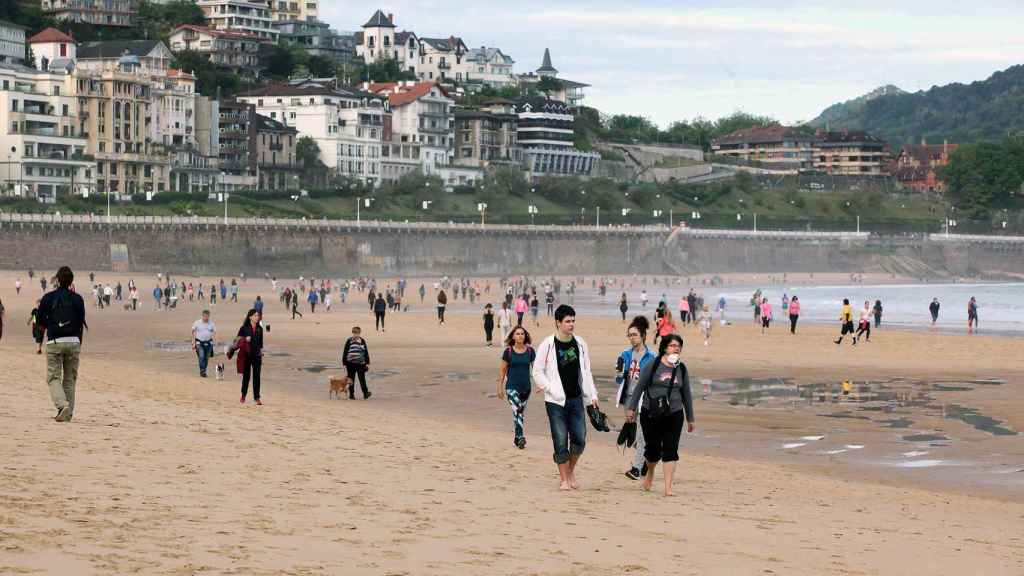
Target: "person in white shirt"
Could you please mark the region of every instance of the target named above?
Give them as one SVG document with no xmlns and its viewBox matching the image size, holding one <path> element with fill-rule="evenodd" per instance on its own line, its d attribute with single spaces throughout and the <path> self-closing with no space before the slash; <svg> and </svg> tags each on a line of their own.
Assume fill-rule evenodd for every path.
<svg viewBox="0 0 1024 576">
<path fill-rule="evenodd" d="M 210 310 L 203 310 L 201 319 L 194 322 L 192 329 L 193 342 L 192 347 L 197 354 L 199 366 L 200 376 L 206 378 L 209 358 L 213 356 L 214 352 L 213 348 L 216 329 L 214 324 L 210 319 Z"/>
<path fill-rule="evenodd" d="M 588 347 L 582 339 L 574 336 L 575 312 L 572 307 L 562 304 L 555 311 L 556 333 L 544 339 L 536 350 L 536 358 L 532 370 L 533 379 L 539 391 L 543 391 L 554 449 L 554 461 L 558 467 L 561 490 L 574 490 L 580 488 L 575 476 L 575 469 L 586 445 L 587 415 L 586 406 L 599 407 L 598 394 L 594 383 Z"/>
<path fill-rule="evenodd" d="M 502 307 L 497 314 L 497 318 L 500 335 L 500 342 L 506 342 L 512 326 L 512 312 L 509 308 L 507 301 L 502 303 Z"/>
<path fill-rule="evenodd" d="M 864 335 L 866 341 L 870 342 L 871 322 L 871 314 L 872 314 L 869 301 L 865 301 L 863 309 L 860 312 L 858 330 L 853 340 L 853 344 L 856 345 L 861 336 Z"/>
</svg>

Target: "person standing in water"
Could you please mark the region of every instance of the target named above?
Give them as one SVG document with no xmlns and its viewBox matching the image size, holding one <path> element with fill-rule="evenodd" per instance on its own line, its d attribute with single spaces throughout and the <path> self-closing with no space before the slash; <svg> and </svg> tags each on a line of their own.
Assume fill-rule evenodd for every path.
<svg viewBox="0 0 1024 576">
<path fill-rule="evenodd" d="M 978 321 L 978 307 L 976 298 L 972 296 L 969 301 L 967 306 L 968 324 L 968 334 L 972 334 L 977 331 Z"/>
<path fill-rule="evenodd" d="M 929 306 L 929 310 L 931 317 L 932 321 L 931 326 L 934 328 L 936 325 L 939 315 L 940 308 L 940 304 L 937 298 L 933 298 L 933 300 Z"/>
<path fill-rule="evenodd" d="M 883 309 L 880 299 L 877 299 L 872 309 L 873 314 L 874 318 L 874 326 L 876 329 L 880 327 L 882 317 Z"/>
<path fill-rule="evenodd" d="M 586 444 L 586 406 L 590 405 L 599 408 L 598 394 L 594 382 L 589 351 L 586 342 L 574 335 L 576 314 L 571 306 L 563 304 L 555 310 L 555 322 L 556 332 L 543 340 L 536 350 L 537 361 L 533 364 L 532 375 L 538 389 L 544 392 L 546 409 L 550 426 L 554 451 L 553 457 L 559 472 L 561 490 L 579 489 L 575 471 Z"/>
<path fill-rule="evenodd" d="M 840 317 L 841 325 L 841 334 L 839 338 L 833 342 L 837 345 L 840 345 L 846 334 L 852 334 L 855 332 L 852 318 L 853 314 L 851 306 L 848 299 L 844 299 Z"/>
<path fill-rule="evenodd" d="M 664 496 L 673 496 L 672 487 L 675 469 L 679 458 L 678 449 L 684 423 L 688 423 L 688 432 L 693 433 L 695 424 L 689 374 L 687 368 L 680 358 L 683 342 L 679 335 L 672 334 L 662 340 L 657 357 L 642 370 L 638 383 L 628 401 L 627 421 L 635 421 L 640 410 L 640 423 L 645 439 L 645 456 L 647 471 L 642 487 L 646 492 L 652 488 L 656 466 L 660 462 L 664 462 Z"/>
<path fill-rule="evenodd" d="M 767 297 L 762 299 L 760 307 L 761 324 L 762 328 L 762 334 L 765 334 L 769 328 L 772 318 L 772 308 Z"/>
<path fill-rule="evenodd" d="M 506 347 L 501 358 L 500 371 L 497 381 L 497 395 L 499 399 L 507 400 L 513 411 L 514 437 L 514 445 L 521 450 L 525 449 L 526 443 L 524 428 L 525 409 L 531 392 L 530 373 L 537 354 L 531 346 L 532 340 L 527 330 L 521 326 L 517 326 L 505 342 Z"/>
<path fill-rule="evenodd" d="M 800 302 L 797 296 L 794 294 L 789 303 L 789 317 L 791 324 L 791 334 L 795 334 L 797 324 L 799 319 L 801 308 Z"/>
<path fill-rule="evenodd" d="M 619 386 L 616 398 L 616 407 L 625 406 L 636 387 L 641 373 L 650 361 L 655 360 L 655 354 L 646 346 L 646 337 L 649 326 L 649 320 L 644 316 L 638 316 L 633 319 L 628 328 L 626 334 L 630 347 L 621 353 L 617 361 L 616 370 L 616 382 Z M 636 436 L 634 456 L 631 468 L 625 472 L 626 477 L 632 480 L 637 480 L 646 474 L 647 466 L 644 456 L 645 443 L 642 428 L 638 427 Z"/>
<path fill-rule="evenodd" d="M 492 304 L 488 303 L 485 307 L 483 315 L 484 333 L 485 333 L 486 345 L 489 347 L 493 346 L 494 314 Z"/>
</svg>

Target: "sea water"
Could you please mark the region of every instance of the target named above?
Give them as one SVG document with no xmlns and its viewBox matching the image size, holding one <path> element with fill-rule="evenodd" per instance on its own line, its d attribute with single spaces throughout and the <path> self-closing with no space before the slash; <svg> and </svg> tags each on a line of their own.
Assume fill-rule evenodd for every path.
<svg viewBox="0 0 1024 576">
<path fill-rule="evenodd" d="M 755 290 L 760 289 L 771 305 L 776 322 L 788 324 L 788 311 L 782 311 L 782 295 L 798 296 L 801 304 L 800 322 L 827 323 L 838 322 L 843 299 L 848 298 L 854 311 L 854 321 L 859 320 L 859 311 L 867 300 L 873 308 L 875 300 L 881 300 L 883 310 L 882 325 L 904 328 L 925 328 L 931 325 L 929 306 L 933 298 L 939 298 L 940 310 L 937 326 L 943 330 L 966 330 L 968 301 L 973 296 L 977 300 L 980 332 L 1024 335 L 1024 283 L 985 283 L 959 284 L 936 284 L 781 286 L 738 285 L 721 287 L 693 286 L 695 292 L 702 295 L 717 323 L 718 315 L 715 309 L 721 295 L 726 298 L 726 318 L 732 322 L 752 322 L 753 312 L 750 300 Z M 678 300 L 687 294 L 691 287 L 674 285 L 670 287 L 647 285 L 649 302 L 646 308 L 641 307 L 641 286 L 635 282 L 633 287 L 627 289 L 628 316 L 644 313 L 653 314 L 657 304 L 664 296 L 673 315 L 678 315 Z M 578 287 L 574 300 L 580 314 L 619 315 L 618 304 L 622 291 L 611 287 L 603 299 L 589 286 Z M 568 300 L 563 292 L 562 301 Z"/>
</svg>

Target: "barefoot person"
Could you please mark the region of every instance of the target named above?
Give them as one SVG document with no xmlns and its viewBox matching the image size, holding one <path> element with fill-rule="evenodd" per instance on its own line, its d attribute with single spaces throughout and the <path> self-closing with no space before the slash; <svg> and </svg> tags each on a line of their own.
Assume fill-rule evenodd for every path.
<svg viewBox="0 0 1024 576">
<path fill-rule="evenodd" d="M 497 395 L 499 399 L 506 399 L 512 408 L 514 429 L 514 445 L 520 449 L 524 449 L 526 445 L 524 426 L 525 409 L 531 392 L 530 383 L 530 372 L 536 357 L 536 351 L 531 347 L 532 341 L 527 329 L 518 325 L 505 342 L 506 346 L 501 358 L 500 371 L 497 383 Z"/>
<path fill-rule="evenodd" d="M 858 324 L 858 329 L 853 339 L 854 346 L 855 346 L 863 334 L 865 341 L 870 342 L 871 324 L 871 310 L 869 301 L 865 301 L 863 307 L 860 312 Z"/>
<path fill-rule="evenodd" d="M 632 321 L 627 330 L 627 338 L 631 346 L 621 353 L 617 362 L 617 371 L 616 381 L 619 387 L 616 399 L 616 406 L 625 406 L 632 393 L 635 389 L 642 371 L 655 358 L 655 354 L 646 346 L 646 337 L 649 326 L 649 320 L 644 316 L 637 316 Z M 638 429 L 636 435 L 634 456 L 632 466 L 625 474 L 629 479 L 636 480 L 646 473 L 646 465 L 644 457 L 644 451 L 645 443 L 642 429 Z"/>
<path fill-rule="evenodd" d="M 833 342 L 837 345 L 840 345 L 846 334 L 854 334 L 853 314 L 849 299 L 844 299 L 840 317 L 841 325 L 841 334 L 839 338 Z"/>
<path fill-rule="evenodd" d="M 972 334 L 977 331 L 978 321 L 978 305 L 975 297 L 971 297 L 967 305 L 968 327 L 968 334 Z"/>
<path fill-rule="evenodd" d="M 795 334 L 796 329 L 801 310 L 801 305 L 798 298 L 795 294 L 790 301 L 788 311 L 791 324 L 791 334 Z"/>
<path fill-rule="evenodd" d="M 256 405 L 262 405 L 260 393 L 261 387 L 261 375 L 263 352 L 264 330 L 260 323 L 262 318 L 261 312 L 254 308 L 249 310 L 244 321 L 237 334 L 236 346 L 238 347 L 240 356 L 238 362 L 243 374 L 241 389 L 240 403 L 245 403 L 247 396 L 250 380 L 252 381 L 253 395 Z"/>
<path fill-rule="evenodd" d="M 504 342 L 508 338 L 512 325 L 512 314 L 507 301 L 503 301 L 501 310 L 498 313 L 498 324 L 501 341 Z"/>
<path fill-rule="evenodd" d="M 485 307 L 483 315 L 483 321 L 486 345 L 489 347 L 493 346 L 494 314 L 492 304 L 488 303 Z"/>
<path fill-rule="evenodd" d="M 69 422 L 72 418 L 75 406 L 75 393 L 83 331 L 86 327 L 84 301 L 81 296 L 71 291 L 74 275 L 69 267 L 63 266 L 57 272 L 57 287 L 41 299 L 37 314 L 37 323 L 45 329 L 46 342 L 47 376 L 51 397 L 57 410 L 56 422 Z"/>
<path fill-rule="evenodd" d="M 536 351 L 538 361 L 534 363 L 532 374 L 538 389 L 544 392 L 546 410 L 548 415 L 554 449 L 554 461 L 558 467 L 561 490 L 578 489 L 579 485 L 575 476 L 575 470 L 586 443 L 586 405 L 599 406 L 597 391 L 594 383 L 588 347 L 583 339 L 574 336 L 576 314 L 572 307 L 562 304 L 555 311 L 556 333 L 542 341 Z"/>
<path fill-rule="evenodd" d="M 210 310 L 202 310 L 201 319 L 194 322 L 192 326 L 193 349 L 197 354 L 200 377 L 207 378 L 207 368 L 209 359 L 213 356 L 214 348 L 214 341 L 216 329 L 215 325 L 210 319 Z"/>
<path fill-rule="evenodd" d="M 662 339 L 657 358 L 646 366 L 640 375 L 638 384 L 629 398 L 627 420 L 634 421 L 640 408 L 640 423 L 646 443 L 645 452 L 647 471 L 643 484 L 644 490 L 650 490 L 653 484 L 655 470 L 658 462 L 664 462 L 664 496 L 673 496 L 672 486 L 678 455 L 678 448 L 684 422 L 688 423 L 688 432 L 694 432 L 694 418 L 688 370 L 680 358 L 683 341 L 679 335 L 672 334 Z"/>
<path fill-rule="evenodd" d="M 352 328 L 351 335 L 346 341 L 342 353 L 342 363 L 346 370 L 348 379 L 348 396 L 350 400 L 355 398 L 354 394 L 356 381 L 358 377 L 364 399 L 369 399 L 372 394 L 368 389 L 366 381 L 366 373 L 370 364 L 370 360 L 367 343 L 361 336 L 361 328 L 357 326 Z"/>
</svg>

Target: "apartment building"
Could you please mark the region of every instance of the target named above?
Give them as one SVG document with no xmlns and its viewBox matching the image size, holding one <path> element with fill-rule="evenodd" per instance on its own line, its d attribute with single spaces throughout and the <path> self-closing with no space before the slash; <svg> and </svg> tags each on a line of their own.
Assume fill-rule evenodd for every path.
<svg viewBox="0 0 1024 576">
<path fill-rule="evenodd" d="M 451 164 L 454 141 L 454 101 L 440 86 L 432 82 L 410 82 L 363 84 L 360 88 L 388 98 L 391 111 L 390 138 L 385 139 L 382 155 L 386 160 L 396 148 L 402 154 L 402 147 L 415 150 L 419 161 L 419 170 L 426 175 L 437 175 L 441 169 Z"/>
<path fill-rule="evenodd" d="M 175 147 L 171 153 L 170 190 L 176 192 L 208 195 L 215 192 L 219 173 L 220 133 L 219 125 L 220 111 L 220 103 L 216 100 L 196 94 L 194 101 L 194 126 L 193 137 L 188 146 Z"/>
<path fill-rule="evenodd" d="M 317 56 L 337 61 L 346 61 L 355 57 L 355 46 L 351 35 L 342 35 L 331 29 L 329 24 L 315 20 L 283 20 L 274 22 L 273 26 L 278 30 L 281 42 L 302 46 L 310 56 Z"/>
<path fill-rule="evenodd" d="M 570 108 L 565 102 L 538 97 L 516 100 L 515 109 L 517 117 L 517 140 L 523 151 L 523 159 L 526 170 L 531 179 L 536 179 L 546 175 L 583 176 L 590 176 L 596 168 L 601 156 L 597 153 L 580 151 L 574 148 L 574 117 Z"/>
<path fill-rule="evenodd" d="M 19 64 L 0 63 L 0 161 L 3 165 L 0 175 L 3 179 L 3 194 L 37 198 L 44 202 L 72 194 L 87 195 L 92 188 L 95 163 L 87 153 L 87 143 L 79 128 L 79 114 L 74 92 L 73 77 L 66 72 L 39 71 Z"/>
<path fill-rule="evenodd" d="M 0 20 L 0 63 L 20 64 L 24 64 L 26 59 L 26 34 L 27 28 L 23 26 L 10 22 Z"/>
<path fill-rule="evenodd" d="M 417 70 L 418 77 L 422 80 L 442 82 L 447 79 L 462 81 L 467 79 L 466 60 L 469 50 L 462 39 L 454 36 L 446 38 L 420 38 L 420 60 Z"/>
<path fill-rule="evenodd" d="M 382 179 L 381 158 L 386 119 L 391 115 L 388 97 L 345 87 L 333 88 L 308 82 L 300 86 L 270 85 L 239 95 L 238 100 L 255 106 L 256 112 L 297 129 L 300 137 L 311 137 L 319 146 L 322 161 L 332 172 L 371 184 L 379 184 Z"/>
<path fill-rule="evenodd" d="M 522 150 L 518 144 L 518 118 L 515 112 L 515 103 L 506 101 L 497 101 L 481 108 L 456 108 L 454 114 L 455 126 L 454 165 L 483 168 L 513 167 L 518 168 L 522 166 Z"/>
<path fill-rule="evenodd" d="M 277 43 L 279 34 L 272 26 L 273 20 L 270 7 L 266 0 L 198 0 L 196 2 L 203 11 L 210 26 L 218 30 L 231 30 L 245 32 Z"/>
<path fill-rule="evenodd" d="M 133 19 L 136 12 L 137 0 L 41 0 L 41 6 L 43 13 L 58 20 L 65 20 L 77 23 L 86 23 L 96 26 L 129 27 L 134 24 Z"/>
<path fill-rule="evenodd" d="M 319 15 L 319 8 L 317 0 L 269 0 L 272 20 L 277 21 L 295 20 L 304 21 L 316 21 Z"/>
<path fill-rule="evenodd" d="M 815 151 L 815 169 L 823 171 L 829 174 L 857 176 L 882 176 L 887 174 L 889 153 L 885 142 L 864 132 L 846 130 L 839 132 L 817 132 L 818 139 Z"/>
<path fill-rule="evenodd" d="M 190 51 L 205 55 L 212 63 L 232 69 L 237 72 L 251 75 L 256 73 L 260 67 L 259 51 L 261 45 L 270 42 L 265 38 L 245 32 L 233 30 L 221 30 L 195 25 L 183 25 L 174 30 L 169 37 L 170 48 L 172 52 Z"/>
<path fill-rule="evenodd" d="M 300 167 L 296 154 L 298 131 L 276 120 L 257 114 L 252 125 L 255 131 L 255 154 L 252 159 L 257 177 L 257 190 L 298 190 L 300 186 Z"/>
<path fill-rule="evenodd" d="M 257 181 L 255 170 L 256 148 L 254 124 L 256 115 L 255 105 L 236 100 L 226 100 L 219 103 L 218 117 L 219 143 L 219 175 L 216 188 L 218 192 L 228 192 L 255 188 Z"/>
<path fill-rule="evenodd" d="M 482 46 L 483 47 L 470 49 L 460 68 L 456 70 L 456 79 L 461 79 L 468 82 L 478 82 L 496 88 L 501 88 L 513 84 L 513 67 L 515 62 L 510 56 L 506 55 L 498 48 Z"/>
<path fill-rule="evenodd" d="M 819 136 L 809 132 L 781 126 L 751 128 L 734 132 L 713 141 L 711 147 L 712 153 L 748 162 L 758 162 L 770 168 L 795 172 L 813 169 L 816 163 L 816 153 Z"/>
</svg>

